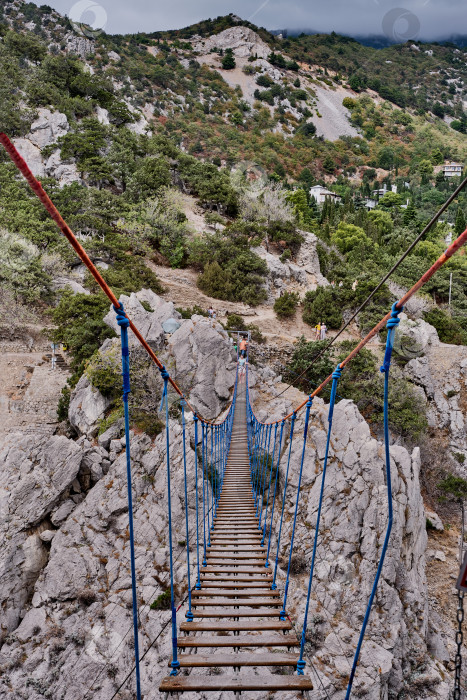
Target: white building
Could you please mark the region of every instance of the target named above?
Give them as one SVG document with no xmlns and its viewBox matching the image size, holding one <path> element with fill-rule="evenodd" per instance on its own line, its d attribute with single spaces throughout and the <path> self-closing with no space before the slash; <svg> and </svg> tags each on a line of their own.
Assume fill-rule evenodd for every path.
<svg viewBox="0 0 467 700">
<path fill-rule="evenodd" d="M 443 168 L 443 173 L 445 178 L 454 177 L 458 177 L 462 176 L 463 167 L 462 164 L 452 162 L 444 165 Z"/>
<path fill-rule="evenodd" d="M 379 197 L 383 197 L 388 191 L 387 185 L 386 182 L 383 186 L 383 188 L 375 190 L 372 192 L 373 196 L 379 198 Z M 395 184 L 391 186 L 391 191 L 396 194 L 398 190 L 397 185 L 395 185 Z"/>
<path fill-rule="evenodd" d="M 335 193 L 322 186 L 317 185 L 310 188 L 310 196 L 314 197 L 318 204 L 323 204 L 326 200 L 327 196 L 336 202 L 340 202 L 342 198 Z"/>
</svg>

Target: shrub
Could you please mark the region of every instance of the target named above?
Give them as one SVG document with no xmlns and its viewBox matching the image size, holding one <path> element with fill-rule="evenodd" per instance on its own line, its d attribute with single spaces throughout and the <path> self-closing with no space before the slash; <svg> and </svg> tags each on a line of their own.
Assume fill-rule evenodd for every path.
<svg viewBox="0 0 467 700">
<path fill-rule="evenodd" d="M 57 410 L 57 417 L 59 421 L 63 421 L 68 420 L 68 413 L 70 401 L 71 393 L 70 387 L 66 386 L 62 390 L 58 403 Z"/>
<path fill-rule="evenodd" d="M 121 387 L 122 381 L 121 379 L 120 348 L 116 345 L 107 350 L 95 353 L 87 365 L 85 373 L 92 385 L 104 396 L 111 399 L 115 399 L 121 392 Z"/>
<path fill-rule="evenodd" d="M 445 312 L 441 309 L 435 308 L 427 312 L 424 312 L 423 317 L 425 321 L 434 326 L 438 333 L 440 340 L 445 343 L 460 345 L 462 344 L 467 345 L 467 333 Z"/>
<path fill-rule="evenodd" d="M 299 300 L 299 295 L 296 293 L 290 293 L 286 291 L 283 295 L 276 299 L 274 305 L 274 310 L 277 315 L 281 318 L 286 318 L 291 317 L 295 315 Z"/>
<path fill-rule="evenodd" d="M 326 287 L 320 287 L 316 290 L 307 292 L 304 301 L 303 319 L 305 323 L 314 326 L 320 322 L 324 322 L 328 328 L 337 329 L 341 327 L 343 321 L 342 310 L 339 298 L 339 290 L 331 286 Z"/>
<path fill-rule="evenodd" d="M 107 338 L 115 337 L 115 333 L 104 323 L 103 318 L 107 314 L 110 305 L 106 296 L 102 293 L 92 295 L 80 294 L 74 295 L 70 290 L 66 290 L 62 293 L 59 303 L 52 313 L 52 317 L 56 327 L 51 334 L 51 339 L 57 343 L 62 342 L 68 347 L 68 351 L 71 356 L 71 367 L 77 377 L 82 374 L 85 362 L 89 359 Z"/>
<path fill-rule="evenodd" d="M 208 312 L 203 309 L 199 306 L 195 304 L 192 308 L 188 307 L 187 308 L 177 307 L 176 309 L 181 315 L 183 319 L 190 319 L 194 315 L 200 315 L 208 318 Z"/>
<path fill-rule="evenodd" d="M 155 610 L 171 610 L 171 595 L 170 590 L 166 590 L 166 591 L 160 594 L 156 599 L 150 606 L 150 609 Z"/>
<path fill-rule="evenodd" d="M 467 480 L 453 474 L 448 474 L 445 478 L 438 483 L 438 487 L 443 494 L 440 500 L 446 500 L 463 501 L 467 499 Z"/>
<path fill-rule="evenodd" d="M 222 61 L 222 68 L 225 70 L 231 70 L 235 68 L 236 66 L 236 62 L 232 49 L 228 49 L 226 50 L 226 54 L 224 57 Z"/>
<path fill-rule="evenodd" d="M 267 270 L 266 263 L 255 253 L 249 249 L 248 237 L 244 232 L 232 229 L 228 229 L 223 234 L 217 233 L 195 238 L 191 243 L 190 252 L 190 261 L 202 267 L 203 271 L 197 282 L 200 289 L 210 296 L 231 301 L 241 301 L 248 304 L 257 305 L 266 299 L 267 295 L 263 283 Z"/>
<path fill-rule="evenodd" d="M 295 346 L 294 352 L 290 361 L 287 365 L 284 374 L 284 379 L 303 391 L 308 391 L 310 386 L 318 386 L 324 378 L 328 376 L 334 369 L 334 365 L 331 359 L 330 351 L 326 351 L 319 359 L 315 359 L 326 347 L 328 342 L 324 341 L 308 342 L 303 335 L 301 336 Z M 299 379 L 299 375 L 307 369 L 304 376 Z"/>
</svg>

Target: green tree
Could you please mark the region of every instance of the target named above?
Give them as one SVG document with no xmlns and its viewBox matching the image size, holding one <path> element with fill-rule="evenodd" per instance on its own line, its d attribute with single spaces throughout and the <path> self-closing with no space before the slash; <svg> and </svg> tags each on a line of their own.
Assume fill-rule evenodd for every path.
<svg viewBox="0 0 467 700">
<path fill-rule="evenodd" d="M 466 225 L 466 221 L 463 209 L 459 206 L 457 210 L 456 218 L 455 222 L 454 231 L 457 236 L 461 235 L 467 227 Z"/>
<path fill-rule="evenodd" d="M 169 165 L 164 157 L 149 156 L 143 159 L 140 165 L 137 167 L 128 184 L 128 196 L 135 202 L 137 202 L 157 194 L 162 188 L 167 186 L 171 183 L 171 179 Z"/>
<path fill-rule="evenodd" d="M 227 49 L 225 53 L 225 55 L 222 61 L 222 68 L 225 70 L 231 70 L 235 68 L 236 66 L 236 62 L 232 49 Z"/>
<path fill-rule="evenodd" d="M 341 222 L 336 230 L 332 235 L 332 240 L 341 253 L 347 253 L 358 247 L 365 246 L 373 246 L 372 242 L 365 233 L 365 231 L 361 228 L 352 224 Z"/>
<path fill-rule="evenodd" d="M 115 333 L 104 323 L 103 319 L 110 307 L 108 298 L 101 292 L 92 295 L 80 294 L 74 294 L 69 290 L 65 290 L 62 294 L 59 302 L 52 315 L 55 326 L 52 336 L 53 342 L 62 342 L 67 345 L 71 358 L 71 367 L 78 378 L 82 373 L 86 362 L 107 338 L 115 337 Z"/>
<path fill-rule="evenodd" d="M 433 165 L 431 161 L 427 159 L 422 159 L 418 165 L 418 170 L 421 174 L 430 175 L 433 173 Z"/>
<path fill-rule="evenodd" d="M 304 322 L 314 327 L 314 326 L 323 321 L 330 329 L 337 329 L 341 327 L 343 321 L 342 310 L 342 306 L 338 289 L 331 286 L 327 287 L 320 287 L 316 290 L 307 292 L 305 296 L 303 307 L 303 318 Z"/>
<path fill-rule="evenodd" d="M 281 318 L 288 318 L 294 316 L 296 312 L 297 307 L 299 300 L 299 295 L 296 293 L 292 293 L 285 291 L 282 295 L 275 300 L 274 306 L 274 310 L 277 315 Z"/>
<path fill-rule="evenodd" d="M 394 226 L 392 218 L 389 212 L 378 209 L 375 209 L 368 212 L 369 232 L 376 241 L 381 244 L 384 238 L 390 236 L 394 230 Z"/>
<path fill-rule="evenodd" d="M 439 148 L 432 150 L 430 157 L 431 162 L 435 165 L 438 165 L 443 163 L 444 162 L 444 158 L 443 154 Z"/>
</svg>

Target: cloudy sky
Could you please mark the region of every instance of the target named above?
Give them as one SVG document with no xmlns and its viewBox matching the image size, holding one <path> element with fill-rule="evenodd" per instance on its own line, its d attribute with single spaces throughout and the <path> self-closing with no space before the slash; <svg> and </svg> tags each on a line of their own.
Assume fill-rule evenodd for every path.
<svg viewBox="0 0 467 700">
<path fill-rule="evenodd" d="M 166 2 L 158 0 L 46 0 L 55 9 L 77 21 L 81 20 L 93 26 L 105 23 L 105 30 L 109 33 L 127 33 L 139 31 L 153 31 L 183 27 L 207 18 L 227 14 L 231 12 L 269 29 L 302 28 L 325 32 L 333 31 L 350 35 L 385 34 L 402 41 L 414 38 L 440 38 L 454 34 L 467 34 L 467 0 L 227 0 L 173 0 Z"/>
</svg>

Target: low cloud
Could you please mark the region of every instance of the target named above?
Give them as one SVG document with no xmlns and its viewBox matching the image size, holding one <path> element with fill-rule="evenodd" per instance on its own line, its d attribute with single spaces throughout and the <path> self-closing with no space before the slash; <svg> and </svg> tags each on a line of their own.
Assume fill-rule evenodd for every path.
<svg viewBox="0 0 467 700">
<path fill-rule="evenodd" d="M 396 16 L 397 30 L 394 35 L 402 37 L 411 31 L 411 27 L 419 26 L 418 37 L 426 39 L 438 39 L 457 34 L 467 34 L 467 23 L 466 0 L 375 0 L 329 0 L 325 3 L 320 0 L 232 0 L 174 0 L 170 3 L 156 3 L 152 0 L 133 0 L 131 4 L 124 0 L 93 0 L 92 5 L 102 6 L 107 14 L 107 24 L 105 28 L 108 33 L 127 33 L 141 31 L 147 32 L 185 27 L 201 20 L 231 13 L 236 14 L 245 19 L 252 17 L 254 24 L 272 29 L 299 29 L 340 33 L 352 35 L 387 34 L 389 18 Z M 61 13 L 70 15 L 74 4 L 71 0 L 56 0 L 49 3 Z M 82 21 L 92 21 L 92 8 L 89 9 L 89 20 L 85 16 Z M 394 13 L 395 7 L 402 11 Z"/>
</svg>

